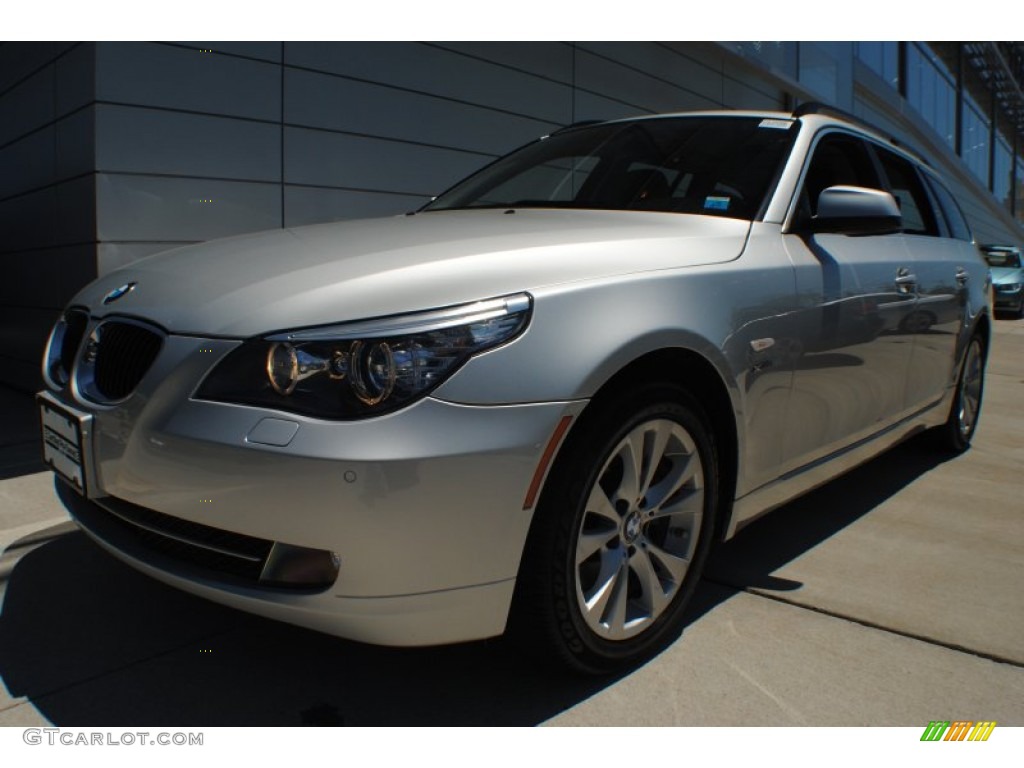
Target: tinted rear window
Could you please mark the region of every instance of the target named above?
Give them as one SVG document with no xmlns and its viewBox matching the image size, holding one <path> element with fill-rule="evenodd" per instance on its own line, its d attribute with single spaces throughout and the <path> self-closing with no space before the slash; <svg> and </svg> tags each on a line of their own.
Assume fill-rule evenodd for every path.
<svg viewBox="0 0 1024 768">
<path fill-rule="evenodd" d="M 951 193 L 939 182 L 930 176 L 926 175 L 929 184 L 937 199 L 950 230 L 952 237 L 970 242 L 972 238 L 970 230 L 962 213 Z"/>
</svg>

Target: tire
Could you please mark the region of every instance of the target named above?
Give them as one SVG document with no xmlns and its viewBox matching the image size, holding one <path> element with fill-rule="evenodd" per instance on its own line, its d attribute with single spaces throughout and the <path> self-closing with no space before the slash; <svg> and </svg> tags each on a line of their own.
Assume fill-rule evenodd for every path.
<svg viewBox="0 0 1024 768">
<path fill-rule="evenodd" d="M 558 660 L 575 670 L 591 673 L 611 672 L 649 657 L 677 636 L 682 627 L 684 611 L 698 581 L 714 535 L 719 467 L 714 442 L 701 408 L 684 390 L 669 386 L 654 386 L 628 393 L 602 405 L 593 402 L 560 451 L 538 505 L 518 578 L 510 633 L 549 660 Z"/>
<path fill-rule="evenodd" d="M 947 421 L 935 430 L 936 442 L 941 450 L 958 454 L 968 450 L 976 430 L 982 402 L 986 356 L 985 344 L 981 335 L 976 333 L 969 342 L 960 368 L 955 395 Z"/>
</svg>

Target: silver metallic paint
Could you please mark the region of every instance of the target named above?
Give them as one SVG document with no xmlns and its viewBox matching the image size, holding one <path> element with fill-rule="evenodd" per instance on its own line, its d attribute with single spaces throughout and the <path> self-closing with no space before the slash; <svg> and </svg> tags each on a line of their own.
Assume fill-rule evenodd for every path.
<svg viewBox="0 0 1024 768">
<path fill-rule="evenodd" d="M 132 280 L 140 285 L 111 308 L 121 314 L 138 314 L 174 333 L 237 338 L 440 308 L 575 281 L 733 259 L 740 255 L 749 222 L 672 214 L 607 211 L 520 210 L 510 216 L 501 210 L 439 211 L 391 218 L 327 224 L 243 236 L 156 254 L 104 276 L 81 291 L 72 302 L 95 308 L 97 316 L 105 314 L 98 300 L 113 288 Z"/>
<path fill-rule="evenodd" d="M 852 130 L 820 116 L 807 116 L 761 222 L 661 213 L 557 210 L 455 211 L 308 227 L 243 236 L 159 254 L 102 277 L 72 301 L 101 319 L 115 314 L 143 319 L 170 332 L 156 362 L 127 401 L 111 406 L 87 405 L 94 418 L 97 484 L 108 494 L 181 518 L 298 545 L 327 548 L 342 556 L 338 584 L 324 596 L 283 595 L 188 580 L 114 553 L 156 577 L 227 604 L 353 638 L 392 644 L 446 643 L 501 633 L 531 515 L 522 502 L 542 452 L 562 416 L 578 416 L 609 379 L 646 353 L 675 348 L 699 355 L 712 366 L 732 406 L 738 440 L 736 500 L 726 535 L 743 523 L 867 459 L 912 433 L 946 421 L 964 348 L 980 317 L 989 312 L 986 267 L 967 242 L 915 243 L 900 234 L 859 239 L 835 235 L 810 240 L 788 229 L 807 154 L 822 130 Z M 530 328 L 513 342 L 473 358 L 429 397 L 391 415 L 358 422 L 329 422 L 258 408 L 190 399 L 206 373 L 246 337 L 430 310 L 527 291 L 535 301 Z M 299 425 L 283 446 L 246 440 L 267 417 Z M 139 286 L 108 309 L 103 295 L 131 280 Z M 935 313 L 935 323 L 903 324 L 905 317 L 924 306 Z M 823 269 L 822 251 L 841 261 L 831 275 Z M 83 408 L 74 388 L 58 398 Z M 904 266 L 916 277 L 912 283 L 896 281 Z M 881 237 L 890 257 L 871 250 Z M 956 266 L 970 275 L 958 282 Z"/>
</svg>

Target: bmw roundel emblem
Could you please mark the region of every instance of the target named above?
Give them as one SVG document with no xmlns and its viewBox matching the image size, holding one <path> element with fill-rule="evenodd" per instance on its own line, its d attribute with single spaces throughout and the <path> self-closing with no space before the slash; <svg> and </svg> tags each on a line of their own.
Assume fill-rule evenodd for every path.
<svg viewBox="0 0 1024 768">
<path fill-rule="evenodd" d="M 134 289 L 138 283 L 134 282 L 129 282 L 111 291 L 105 295 L 102 302 L 105 306 L 119 299 Z"/>
</svg>

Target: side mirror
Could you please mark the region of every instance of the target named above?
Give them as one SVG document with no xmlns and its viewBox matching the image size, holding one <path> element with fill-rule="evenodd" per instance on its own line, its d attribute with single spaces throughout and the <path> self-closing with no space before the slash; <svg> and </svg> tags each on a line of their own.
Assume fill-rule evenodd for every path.
<svg viewBox="0 0 1024 768">
<path fill-rule="evenodd" d="M 902 219 L 898 204 L 890 193 L 880 190 L 851 186 L 831 186 L 820 193 L 816 215 L 811 219 L 810 226 L 812 232 L 854 235 L 888 234 L 901 231 Z"/>
</svg>

